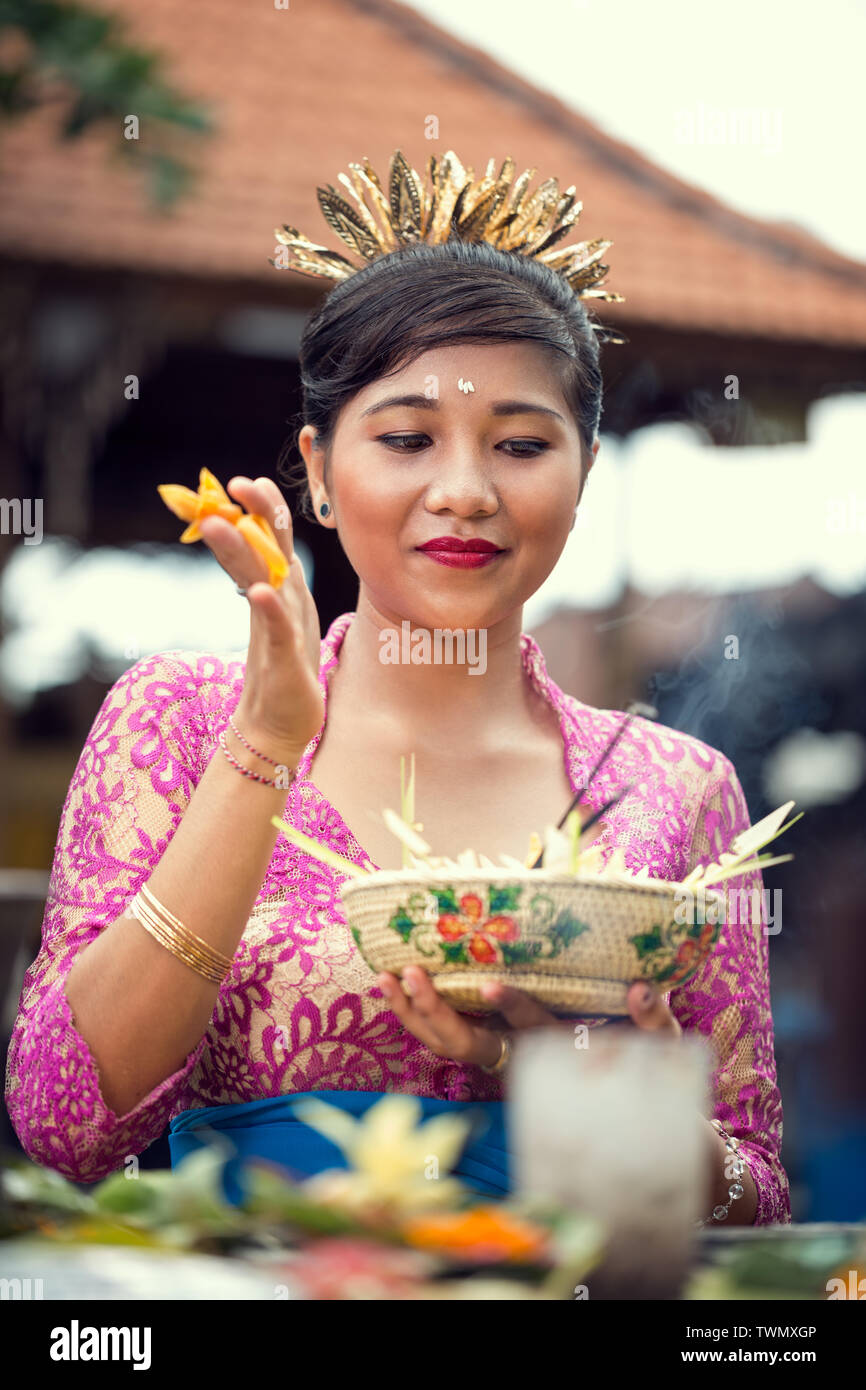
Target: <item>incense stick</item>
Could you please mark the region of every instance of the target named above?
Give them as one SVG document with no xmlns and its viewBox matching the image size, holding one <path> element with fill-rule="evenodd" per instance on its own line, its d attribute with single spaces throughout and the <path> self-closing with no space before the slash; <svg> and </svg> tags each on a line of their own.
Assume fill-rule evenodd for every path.
<svg viewBox="0 0 866 1390">
<path fill-rule="evenodd" d="M 577 808 L 582 798 L 585 797 L 598 773 L 604 765 L 634 716 L 630 708 L 625 714 L 624 718 L 612 739 L 591 771 L 584 787 L 578 790 L 557 825 L 557 830 L 562 828 L 571 812 Z M 593 824 L 623 796 L 628 794 L 624 791 L 599 811 L 589 824 Z M 544 849 L 542 849 L 530 868 L 534 869 L 543 867 Z M 589 827 L 583 827 L 582 833 Z"/>
</svg>

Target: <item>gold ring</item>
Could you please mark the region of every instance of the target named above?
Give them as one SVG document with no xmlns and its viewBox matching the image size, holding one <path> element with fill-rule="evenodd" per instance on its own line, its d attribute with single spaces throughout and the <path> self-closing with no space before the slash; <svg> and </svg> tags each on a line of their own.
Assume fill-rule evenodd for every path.
<svg viewBox="0 0 866 1390">
<path fill-rule="evenodd" d="M 510 1055 L 512 1049 L 511 1038 L 506 1034 L 500 1034 L 500 1053 L 495 1063 L 489 1066 L 482 1066 L 482 1070 L 489 1074 L 495 1074 L 502 1070 L 506 1064 Z"/>
</svg>

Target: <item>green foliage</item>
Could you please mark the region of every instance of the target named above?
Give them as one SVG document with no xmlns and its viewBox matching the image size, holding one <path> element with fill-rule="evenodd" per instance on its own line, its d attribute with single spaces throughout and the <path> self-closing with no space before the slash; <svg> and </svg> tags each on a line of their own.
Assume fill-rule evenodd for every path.
<svg viewBox="0 0 866 1390">
<path fill-rule="evenodd" d="M 542 953 L 543 942 L 539 940 L 524 942 L 500 942 L 503 959 L 506 965 L 517 965 L 527 963 L 536 958 Z"/>
<path fill-rule="evenodd" d="M 515 910 L 518 906 L 522 889 L 522 885 L 498 885 L 492 884 L 489 891 L 489 911 L 490 915 L 506 913 Z"/>
<path fill-rule="evenodd" d="M 389 927 L 398 932 L 404 942 L 408 941 L 416 924 L 403 908 L 398 908 L 397 912 L 393 914 L 389 921 Z"/>
<path fill-rule="evenodd" d="M 430 891 L 437 901 L 439 914 L 442 915 L 448 914 L 459 915 L 460 908 L 453 888 L 449 887 L 441 889 L 433 887 Z"/>
<path fill-rule="evenodd" d="M 246 1166 L 244 1176 L 244 1212 L 251 1217 L 259 1217 L 268 1227 L 282 1224 L 317 1235 L 331 1235 L 354 1234 L 365 1231 L 365 1227 L 346 1212 L 316 1201 L 306 1195 L 301 1185 L 293 1184 L 265 1162 L 251 1161 Z"/>
<path fill-rule="evenodd" d="M 716 1249 L 712 1267 L 701 1266 L 692 1272 L 682 1296 L 689 1300 L 827 1300 L 827 1280 L 833 1276 L 845 1277 L 846 1271 L 862 1262 L 863 1244 L 857 1234 L 844 1232 L 824 1234 L 817 1231 L 806 1238 L 786 1239 L 776 1237 L 756 1238 L 743 1245 Z"/>
<path fill-rule="evenodd" d="M 95 126 L 114 132 L 116 153 L 147 174 L 152 202 L 164 210 L 173 205 L 191 183 L 191 169 L 176 151 L 179 135 L 203 135 L 212 129 L 211 118 L 202 107 L 186 99 L 162 78 L 163 57 L 128 44 L 121 20 L 81 5 L 57 0 L 0 0 L 0 39 L 10 35 L 24 40 L 25 53 L 0 66 L 0 122 L 19 117 L 39 106 L 57 102 L 61 108 L 59 132 L 63 139 L 73 139 Z M 123 122 L 131 114 L 139 119 L 139 139 L 124 139 Z"/>
<path fill-rule="evenodd" d="M 36 1230 L 51 1239 L 82 1244 L 133 1244 L 196 1250 L 219 1249 L 276 1232 L 290 1241 L 297 1233 L 340 1234 L 359 1229 L 353 1217 L 307 1195 L 301 1186 L 270 1165 L 256 1159 L 244 1167 L 245 1198 L 240 1208 L 227 1204 L 222 1189 L 222 1171 L 231 1147 L 212 1131 L 206 1147 L 189 1155 L 177 1169 L 115 1173 L 84 1191 L 61 1175 L 25 1160 L 4 1158 L 0 1171 L 1 1213 L 0 1240 Z"/>
<path fill-rule="evenodd" d="M 561 912 L 549 929 L 548 934 L 556 953 L 565 948 L 578 937 L 589 930 L 588 925 L 571 916 L 566 912 Z"/>
<path fill-rule="evenodd" d="M 629 939 L 641 957 L 664 948 L 660 926 L 654 926 L 651 932 L 639 934 Z"/>
</svg>

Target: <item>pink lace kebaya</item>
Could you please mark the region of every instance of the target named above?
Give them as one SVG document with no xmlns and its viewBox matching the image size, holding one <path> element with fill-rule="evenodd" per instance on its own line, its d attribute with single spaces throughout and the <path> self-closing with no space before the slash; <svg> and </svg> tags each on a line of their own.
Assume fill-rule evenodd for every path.
<svg viewBox="0 0 866 1390">
<path fill-rule="evenodd" d="M 62 811 L 39 953 L 26 975 L 8 1058 L 6 1097 L 11 1120 L 29 1156 L 79 1182 L 101 1179 L 158 1137 L 173 1116 L 186 1108 L 238 1103 L 309 1090 L 393 1091 L 460 1101 L 503 1099 L 502 1081 L 477 1067 L 440 1058 L 406 1030 L 388 1007 L 348 930 L 337 893 L 342 877 L 280 836 L 206 1032 L 183 1066 L 121 1117 L 105 1104 L 94 1059 L 76 1028 L 65 993 L 65 976 L 79 953 L 120 914 L 154 869 L 174 834 L 243 690 L 244 660 L 232 654 L 174 651 L 143 658 L 122 675 L 106 695 L 80 756 Z M 716 947 L 694 977 L 666 997 L 679 1024 L 708 1038 L 715 1057 L 713 1114 L 738 1139 L 759 1192 L 755 1225 L 790 1221 L 789 1186 L 780 1158 L 782 1123 L 769 995 L 768 946 L 759 893 L 749 893 L 750 912 L 723 926 Z M 631 781 L 637 791 L 607 814 L 601 844 L 622 847 L 629 869 L 677 881 L 723 852 L 750 821 L 742 790 L 729 759 L 694 737 L 636 718 L 586 797 L 596 809 Z M 550 678 L 537 643 L 524 632 L 520 643 L 526 674 L 558 712 L 568 775 L 576 791 L 621 722 L 620 712 L 596 710 L 567 695 Z M 284 813 L 297 828 L 355 862 L 377 867 L 307 775 L 322 729 L 305 749 Z M 328 682 L 353 613 L 335 618 L 321 644 L 320 680 L 327 708 Z M 755 871 L 729 883 L 730 890 L 761 888 L 761 875 Z"/>
</svg>

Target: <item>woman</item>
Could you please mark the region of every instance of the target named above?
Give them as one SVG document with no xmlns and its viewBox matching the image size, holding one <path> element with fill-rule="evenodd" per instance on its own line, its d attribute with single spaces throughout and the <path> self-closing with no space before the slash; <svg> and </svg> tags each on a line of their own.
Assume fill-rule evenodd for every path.
<svg viewBox="0 0 866 1390">
<path fill-rule="evenodd" d="M 39 956 L 27 975 L 9 1056 L 7 1098 L 14 1125 L 30 1156 L 80 1181 L 100 1179 L 155 1139 L 171 1119 L 175 1159 L 199 1121 L 228 1131 L 241 1152 L 277 1153 L 297 1173 L 332 1165 L 336 1153 L 289 1114 L 290 1096 L 319 1091 L 358 1114 L 386 1090 L 423 1097 L 425 1111 L 481 1105 L 493 1127 L 457 1168 L 482 1191 L 508 1190 L 501 1110 L 509 1034 L 556 1021 L 527 995 L 493 984 L 485 992 L 498 1013 L 483 1017 L 454 1012 L 421 969 L 374 977 L 353 945 L 337 896 L 341 875 L 276 835 L 274 813 L 344 856 L 380 868 L 400 867 L 400 846 L 381 821 L 380 808 L 394 802 L 400 754 L 414 749 L 423 833 L 438 853 L 525 854 L 530 832 L 557 821 L 623 719 L 580 703 L 553 684 L 537 644 L 521 630 L 522 606 L 547 578 L 562 551 L 597 452 L 601 397 L 597 328 L 580 300 L 600 284 L 598 258 L 539 257 L 487 226 L 487 240 L 463 240 L 480 185 L 459 196 L 451 165 L 451 222 L 422 207 L 423 227 L 406 230 L 398 197 L 389 239 L 356 270 L 287 229 L 300 269 L 341 279 L 306 326 L 301 354 L 305 423 L 299 435 L 306 503 L 322 526 L 335 530 L 360 582 L 356 611 L 335 619 L 324 638 L 295 551 L 281 491 L 271 478 L 232 478 L 231 498 L 271 522 L 290 569 L 278 590 L 237 528 L 217 516 L 202 521 L 200 534 L 250 604 L 251 634 L 246 662 L 201 652 L 168 652 L 138 661 L 109 691 L 80 757 L 63 810 Z M 790 1220 L 768 989 L 767 938 L 760 918 L 723 927 L 715 951 L 692 979 L 666 997 L 638 982 L 627 995 L 632 1024 L 662 1034 L 691 1029 L 711 1039 L 716 1055 L 713 1117 L 707 1117 L 707 1218 L 750 1225 Z M 636 718 L 585 798 L 596 808 L 635 780 L 639 789 L 605 816 L 600 843 L 622 848 L 629 868 L 674 880 L 722 853 L 750 819 L 731 763 L 699 740 Z M 486 634 L 486 667 L 384 663 L 381 638 L 408 620 L 412 630 L 464 629 Z M 454 558 L 459 543 L 486 549 L 484 558 Z M 725 1133 L 746 1163 L 731 1170 Z M 732 890 L 761 886 L 755 873 L 731 884 Z"/>
</svg>

